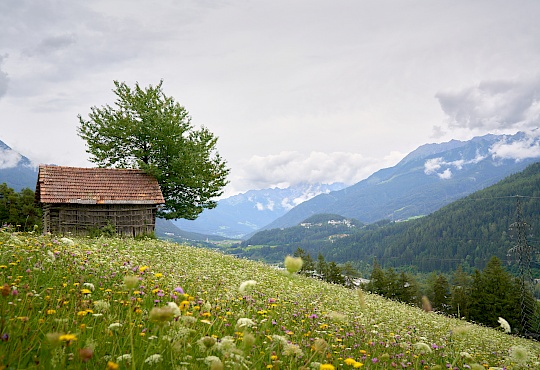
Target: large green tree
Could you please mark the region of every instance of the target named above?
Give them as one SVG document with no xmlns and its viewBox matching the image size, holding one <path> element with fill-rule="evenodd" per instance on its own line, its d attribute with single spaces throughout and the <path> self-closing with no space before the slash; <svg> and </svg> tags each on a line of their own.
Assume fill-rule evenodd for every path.
<svg viewBox="0 0 540 370">
<path fill-rule="evenodd" d="M 206 128 L 194 129 L 188 111 L 171 97 L 166 96 L 162 90 L 163 80 L 158 85 L 141 88 L 137 82 L 133 89 L 124 82 L 114 81 L 116 100 L 114 106 L 91 107 L 88 121 L 78 116 L 80 123 L 77 134 L 87 142 L 87 151 L 91 156 L 90 161 L 101 167 L 124 168 L 140 168 L 156 177 L 165 199 L 165 206 L 159 211 L 158 216 L 168 219 L 184 218 L 195 219 L 205 208 L 213 208 L 217 205 L 215 198 L 221 195 L 227 182 L 226 178 L 229 172 L 226 163 L 216 150 L 217 137 Z"/>
</svg>

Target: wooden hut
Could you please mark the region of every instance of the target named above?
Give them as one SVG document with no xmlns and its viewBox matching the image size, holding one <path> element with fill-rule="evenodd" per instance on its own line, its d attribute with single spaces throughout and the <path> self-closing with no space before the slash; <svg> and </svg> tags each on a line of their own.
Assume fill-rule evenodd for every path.
<svg viewBox="0 0 540 370">
<path fill-rule="evenodd" d="M 87 235 L 107 227 L 114 226 L 117 234 L 128 236 L 148 235 L 154 232 L 157 207 L 165 202 L 158 183 L 155 178 L 141 170 L 129 169 L 83 168 L 41 165 L 39 169 L 36 191 L 36 200 L 43 208 L 43 231 L 59 234 Z"/>
</svg>

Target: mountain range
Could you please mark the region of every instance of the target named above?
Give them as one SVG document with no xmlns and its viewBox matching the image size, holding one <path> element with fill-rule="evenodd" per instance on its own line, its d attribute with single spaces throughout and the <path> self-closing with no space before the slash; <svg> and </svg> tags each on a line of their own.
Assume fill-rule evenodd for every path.
<svg viewBox="0 0 540 370">
<path fill-rule="evenodd" d="M 196 220 L 190 220 L 180 219 L 172 221 L 179 229 L 191 232 L 210 235 L 217 235 L 234 239 L 240 239 L 260 229 L 285 214 L 299 204 L 320 194 L 325 194 L 345 188 L 344 183 L 322 184 L 313 184 L 304 183 L 286 188 L 271 188 L 259 190 L 251 190 L 245 193 L 229 197 L 219 201 L 216 208 L 204 210 Z"/>
<path fill-rule="evenodd" d="M 319 195 L 298 205 L 284 215 L 260 229 L 265 230 L 295 226 L 312 215 L 323 213 L 337 214 L 345 217 L 357 219 L 364 223 L 371 223 L 384 219 L 398 221 L 429 214 L 452 202 L 476 191 L 494 184 L 509 175 L 521 171 L 530 164 L 540 160 L 540 132 L 536 131 L 529 134 L 521 132 L 511 135 L 486 135 L 466 141 L 453 140 L 445 143 L 424 145 L 409 154 L 395 166 L 378 171 L 364 180 L 341 190 Z"/>
</svg>

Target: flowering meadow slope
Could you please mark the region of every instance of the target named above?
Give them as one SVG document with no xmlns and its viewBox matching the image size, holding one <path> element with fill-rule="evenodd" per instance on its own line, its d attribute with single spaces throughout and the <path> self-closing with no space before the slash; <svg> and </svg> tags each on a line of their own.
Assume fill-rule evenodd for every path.
<svg viewBox="0 0 540 370">
<path fill-rule="evenodd" d="M 16 233 L 4 228 L 0 234 L 0 369 L 300 369 L 409 368 L 413 369 L 478 368 L 535 368 L 539 365 L 540 343 L 515 337 L 498 330 L 477 326 L 359 292 L 274 269 L 260 263 L 239 259 L 208 250 L 156 240 L 62 238 Z"/>
</svg>

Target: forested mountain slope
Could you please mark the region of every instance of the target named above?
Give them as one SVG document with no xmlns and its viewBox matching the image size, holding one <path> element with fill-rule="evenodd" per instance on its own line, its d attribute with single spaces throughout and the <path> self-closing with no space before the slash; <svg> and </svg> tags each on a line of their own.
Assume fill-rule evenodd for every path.
<svg viewBox="0 0 540 370">
<path fill-rule="evenodd" d="M 518 206 L 521 211 L 522 220 L 529 224 L 528 241 L 539 253 L 540 218 L 540 162 L 531 165 L 521 172 L 510 176 L 496 184 L 452 203 L 428 216 L 405 222 L 382 222 L 351 229 L 348 236 L 316 240 L 296 240 L 282 241 L 279 236 L 287 230 L 271 230 L 275 235 L 273 239 L 265 235 L 264 247 L 244 251 L 244 256 L 249 257 L 255 255 L 259 258 L 275 257 L 293 253 L 299 247 L 315 257 L 320 251 L 326 259 L 340 263 L 351 261 L 371 262 L 375 258 L 384 266 L 400 266 L 411 265 L 422 271 L 443 270 L 452 270 L 459 264 L 482 268 L 493 255 L 504 261 L 509 261 L 514 257 L 507 252 L 517 243 L 509 227 L 516 221 Z M 257 235 L 246 241 L 245 245 L 259 244 Z M 536 264 L 537 255 L 534 258 Z"/>
</svg>

